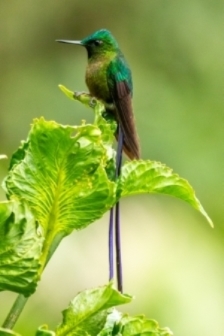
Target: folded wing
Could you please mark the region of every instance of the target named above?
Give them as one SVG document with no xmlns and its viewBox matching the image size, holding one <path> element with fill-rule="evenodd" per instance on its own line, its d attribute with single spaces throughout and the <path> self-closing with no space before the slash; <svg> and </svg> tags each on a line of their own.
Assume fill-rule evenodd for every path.
<svg viewBox="0 0 224 336">
<path fill-rule="evenodd" d="M 116 118 L 120 125 L 123 133 L 124 138 L 123 149 L 127 156 L 131 159 L 140 159 L 140 151 L 138 138 L 137 134 L 132 106 L 132 81 L 130 69 L 128 67 L 122 54 L 116 57 L 110 64 L 108 68 L 108 85 L 114 104 L 116 108 L 115 110 Z"/>
</svg>

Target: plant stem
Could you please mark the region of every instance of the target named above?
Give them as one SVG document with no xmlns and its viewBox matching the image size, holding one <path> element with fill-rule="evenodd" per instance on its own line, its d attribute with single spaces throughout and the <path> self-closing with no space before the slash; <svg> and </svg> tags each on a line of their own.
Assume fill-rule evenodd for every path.
<svg viewBox="0 0 224 336">
<path fill-rule="evenodd" d="M 52 242 L 49 249 L 45 264 L 44 269 L 53 255 L 58 246 L 63 238 L 66 236 L 65 232 L 60 231 L 60 232 L 57 233 Z"/>
<path fill-rule="evenodd" d="M 4 328 L 8 329 L 12 329 L 17 321 L 27 301 L 29 297 L 25 297 L 21 294 L 19 295 L 18 295 L 11 309 L 2 326 Z"/>
<path fill-rule="evenodd" d="M 16 299 L 11 309 L 2 326 L 4 328 L 8 329 L 12 329 L 17 321 L 20 315 L 21 314 L 26 303 L 29 298 L 21 294 L 19 294 Z M 59 232 L 54 238 L 50 247 L 48 253 L 44 267 L 44 269 L 51 258 L 59 244 L 65 235 L 64 232 Z"/>
</svg>

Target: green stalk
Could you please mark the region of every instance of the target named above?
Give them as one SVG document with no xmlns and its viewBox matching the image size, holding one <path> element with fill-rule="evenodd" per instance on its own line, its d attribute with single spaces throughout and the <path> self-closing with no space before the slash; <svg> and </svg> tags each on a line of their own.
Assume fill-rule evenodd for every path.
<svg viewBox="0 0 224 336">
<path fill-rule="evenodd" d="M 2 326 L 4 328 L 8 329 L 12 329 L 17 321 L 27 301 L 29 297 L 23 297 L 25 296 L 21 294 L 19 295 L 18 295 L 11 309 Z"/>
</svg>

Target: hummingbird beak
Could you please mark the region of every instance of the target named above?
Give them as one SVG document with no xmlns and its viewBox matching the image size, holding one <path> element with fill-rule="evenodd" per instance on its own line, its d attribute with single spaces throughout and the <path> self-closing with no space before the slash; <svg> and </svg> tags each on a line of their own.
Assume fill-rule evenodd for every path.
<svg viewBox="0 0 224 336">
<path fill-rule="evenodd" d="M 64 43 L 71 44 L 82 45 L 81 41 L 66 40 L 56 40 L 56 42 Z"/>
</svg>

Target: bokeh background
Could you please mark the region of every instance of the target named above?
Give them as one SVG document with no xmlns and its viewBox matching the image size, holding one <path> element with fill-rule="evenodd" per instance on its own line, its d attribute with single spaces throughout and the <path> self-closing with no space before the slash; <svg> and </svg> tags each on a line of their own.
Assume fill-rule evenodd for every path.
<svg viewBox="0 0 224 336">
<path fill-rule="evenodd" d="M 100 28 L 108 28 L 115 35 L 132 69 L 134 84 L 134 109 L 144 159 L 158 160 L 166 164 L 192 184 L 198 197 L 214 222 L 216 228 L 212 230 L 202 216 L 185 203 L 172 198 L 155 195 L 140 196 L 122 200 L 122 234 L 125 292 L 135 295 L 135 301 L 121 309 L 131 314 L 145 313 L 149 317 L 158 320 L 161 326 L 169 326 L 176 336 L 202 336 L 220 335 L 224 334 L 224 209 L 223 205 L 224 185 L 224 12 L 223 0 L 198 0 L 166 1 L 162 0 L 82 1 L 75 0 L 42 2 L 3 0 L 0 5 L 0 154 L 7 154 L 9 158 L 19 145 L 21 140 L 26 138 L 33 118 L 43 116 L 48 120 L 52 119 L 64 124 L 79 124 L 82 118 L 90 122 L 94 119 L 91 111 L 68 99 L 59 91 L 57 85 L 61 83 L 74 90 L 85 90 L 84 74 L 86 63 L 86 53 L 82 48 L 55 43 L 55 38 L 80 39 Z M 61 312 L 78 291 L 106 283 L 108 270 L 107 255 L 107 237 L 108 213 L 102 219 L 80 232 L 75 232 L 64 240 L 45 271 L 37 291 L 29 301 L 15 328 L 24 335 L 33 335 L 38 325 L 46 323 L 52 328 L 61 320 Z M 4 319 L 17 294 L 0 292 L 0 320 Z M 0 161 L 0 181 L 6 176 L 9 160 Z M 5 199 L 4 192 L 0 190 L 1 201 Z"/>
</svg>

